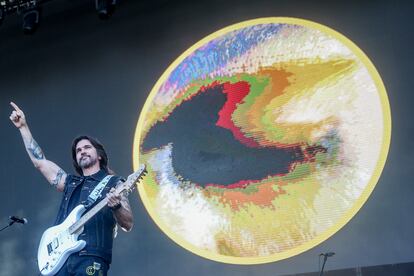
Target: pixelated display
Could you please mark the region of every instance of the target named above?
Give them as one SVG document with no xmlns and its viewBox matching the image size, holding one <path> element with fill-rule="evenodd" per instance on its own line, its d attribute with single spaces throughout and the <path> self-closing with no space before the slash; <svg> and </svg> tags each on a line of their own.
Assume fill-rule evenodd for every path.
<svg viewBox="0 0 414 276">
<path fill-rule="evenodd" d="M 181 246 L 199 255 L 217 261 L 240 264 L 264 263 L 282 259 L 298 254 L 320 243 L 335 233 L 357 213 L 372 191 L 381 173 L 389 147 L 391 122 L 388 100 L 380 77 L 368 58 L 351 41 L 327 27 L 308 21 L 290 18 L 265 18 L 240 23 L 221 30 L 207 37 L 190 48 L 171 65 L 154 86 L 141 114 L 136 131 L 134 145 L 134 166 L 138 167 L 138 162 L 146 163 L 149 173 L 139 191 L 145 205 L 151 216 L 163 231 Z"/>
</svg>

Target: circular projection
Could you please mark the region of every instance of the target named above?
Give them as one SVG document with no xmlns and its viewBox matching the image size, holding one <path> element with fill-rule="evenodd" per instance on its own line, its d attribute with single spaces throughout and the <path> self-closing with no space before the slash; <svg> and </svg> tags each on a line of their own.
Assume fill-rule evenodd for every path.
<svg viewBox="0 0 414 276">
<path fill-rule="evenodd" d="M 251 264 L 275 261 L 298 254 L 317 245 L 335 233 L 353 217 L 368 198 L 380 176 L 389 148 L 391 123 L 389 105 L 383 84 L 375 68 L 361 50 L 342 35 L 324 26 L 308 21 L 290 18 L 265 18 L 240 23 L 221 30 L 205 38 L 183 53 L 164 73 L 151 91 L 140 116 L 134 140 L 134 166 L 145 162 L 149 172 L 139 190 L 142 199 L 152 218 L 167 235 L 180 245 L 196 254 L 217 261 L 240 264 Z"/>
</svg>

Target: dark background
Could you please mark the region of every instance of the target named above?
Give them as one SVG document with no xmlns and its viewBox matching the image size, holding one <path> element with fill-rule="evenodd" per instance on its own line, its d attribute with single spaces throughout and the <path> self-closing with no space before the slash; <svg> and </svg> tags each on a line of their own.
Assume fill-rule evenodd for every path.
<svg viewBox="0 0 414 276">
<path fill-rule="evenodd" d="M 411 143 L 414 126 L 412 122 L 413 82 L 412 72 L 414 35 L 412 30 L 414 5 L 407 1 L 223 1 L 182 1 L 154 0 L 150 1 L 124 0 L 110 21 L 100 21 L 97 17 L 92 0 L 55 0 L 45 5 L 41 25 L 37 33 L 31 36 L 22 35 L 21 18 L 16 15 L 8 17 L 0 28 L 0 178 L 0 227 L 7 224 L 9 215 L 18 215 L 28 218 L 30 224 L 13 226 L 0 233 L 0 275 L 37 275 L 36 257 L 38 242 L 43 231 L 53 223 L 61 196 L 50 187 L 28 159 L 19 134 L 9 120 L 11 100 L 15 101 L 25 112 L 33 134 L 49 159 L 54 161 L 67 171 L 71 173 L 70 144 L 75 135 L 86 133 L 99 138 L 107 147 L 112 167 L 120 175 L 128 175 L 132 170 L 132 147 L 135 128 L 141 108 L 152 87 L 167 67 L 184 51 L 202 38 L 219 29 L 241 21 L 262 17 L 283 16 L 304 18 L 326 25 L 340 32 L 356 43 L 373 61 L 386 86 L 391 106 L 393 123 L 391 148 L 382 176 L 372 195 L 355 217 L 331 238 L 303 254 L 281 261 L 262 265 L 240 266 L 217 263 L 192 254 L 176 244 L 158 229 L 135 194 L 130 199 L 137 223 L 131 233 L 120 233 L 116 240 L 111 275 L 276 275 L 318 271 L 318 253 L 329 251 L 337 252 L 328 262 L 327 270 L 410 262 L 414 261 L 414 224 L 411 213 L 414 209 L 413 166 L 413 148 Z"/>
</svg>

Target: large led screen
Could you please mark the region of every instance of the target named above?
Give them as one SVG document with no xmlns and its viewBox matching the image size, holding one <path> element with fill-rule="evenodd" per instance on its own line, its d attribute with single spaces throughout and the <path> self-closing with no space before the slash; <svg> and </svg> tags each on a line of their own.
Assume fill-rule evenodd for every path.
<svg viewBox="0 0 414 276">
<path fill-rule="evenodd" d="M 141 113 L 136 129 L 133 155 L 135 168 L 141 163 L 146 163 L 149 174 L 139 189 L 140 195 L 149 213 L 161 230 L 180 245 L 198 255 L 221 262 L 240 264 L 252 264 L 270 262 L 296 255 L 321 243 L 340 229 L 358 212 L 373 190 L 384 166 L 390 142 L 391 122 L 389 106 L 385 88 L 374 66 L 364 53 L 350 40 L 332 29 L 310 21 L 291 18 L 264 18 L 244 22 L 224 28 L 203 39 L 187 50 L 170 65 L 153 88 Z"/>
</svg>

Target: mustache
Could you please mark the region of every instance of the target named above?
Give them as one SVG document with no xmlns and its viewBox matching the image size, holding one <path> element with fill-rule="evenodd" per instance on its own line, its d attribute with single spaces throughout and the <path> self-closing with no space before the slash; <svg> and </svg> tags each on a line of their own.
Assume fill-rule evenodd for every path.
<svg viewBox="0 0 414 276">
<path fill-rule="evenodd" d="M 91 156 L 86 154 L 84 155 L 83 155 L 79 158 L 78 162 L 85 161 L 83 160 L 91 159 Z"/>
</svg>

